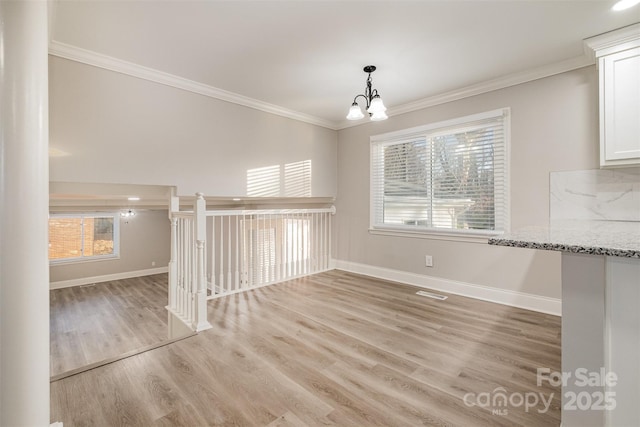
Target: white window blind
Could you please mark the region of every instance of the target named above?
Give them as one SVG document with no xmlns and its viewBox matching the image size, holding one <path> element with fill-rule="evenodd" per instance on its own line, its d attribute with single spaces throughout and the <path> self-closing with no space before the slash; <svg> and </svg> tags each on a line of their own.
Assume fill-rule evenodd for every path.
<svg viewBox="0 0 640 427">
<path fill-rule="evenodd" d="M 509 109 L 495 111 L 379 136 L 372 137 L 371 154 L 371 225 L 373 229 L 390 229 L 412 231 L 445 232 L 476 234 L 499 234 L 508 228 L 507 171 L 507 153 L 509 130 Z"/>
</svg>

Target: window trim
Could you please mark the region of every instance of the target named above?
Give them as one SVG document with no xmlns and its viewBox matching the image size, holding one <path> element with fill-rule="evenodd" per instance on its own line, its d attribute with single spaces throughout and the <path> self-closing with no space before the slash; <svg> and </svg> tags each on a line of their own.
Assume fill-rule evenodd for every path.
<svg viewBox="0 0 640 427">
<path fill-rule="evenodd" d="M 76 264 L 99 261 L 114 260 L 120 259 L 120 216 L 118 212 L 83 212 L 63 213 L 58 212 L 49 214 L 49 219 L 54 218 L 96 218 L 113 217 L 113 254 L 103 255 L 82 256 L 71 258 L 49 259 L 49 265 L 52 266 L 57 265 Z"/>
<path fill-rule="evenodd" d="M 510 122 L 511 111 L 509 107 L 505 107 L 489 111 L 437 122 L 382 134 L 370 136 L 370 172 L 369 176 L 370 182 L 369 206 L 370 210 L 369 234 L 378 235 L 434 239 L 439 240 L 460 241 L 480 243 L 485 243 L 490 238 L 509 232 L 510 228 L 510 145 L 511 141 Z M 374 193 L 376 189 L 374 165 L 375 147 L 382 144 L 393 144 L 423 136 L 428 133 L 430 138 L 438 134 L 438 128 L 446 134 L 450 132 L 448 128 L 460 125 L 460 129 L 464 129 L 466 123 L 493 118 L 501 115 L 504 120 L 504 172 L 505 176 L 503 184 L 504 194 L 503 206 L 504 210 L 503 229 L 499 231 L 484 230 L 486 231 L 475 230 L 412 228 L 397 227 L 390 225 L 376 224 L 376 211 L 374 203 L 378 195 Z"/>
</svg>

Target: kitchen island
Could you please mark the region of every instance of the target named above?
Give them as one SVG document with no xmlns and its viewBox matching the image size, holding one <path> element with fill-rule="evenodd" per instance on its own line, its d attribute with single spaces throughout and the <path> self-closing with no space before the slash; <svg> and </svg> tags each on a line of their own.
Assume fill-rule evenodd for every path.
<svg viewBox="0 0 640 427">
<path fill-rule="evenodd" d="M 556 251 L 562 252 L 562 373 L 552 374 L 545 380 L 556 380 L 562 384 L 562 426 L 640 426 L 640 222 L 626 221 L 565 221 L 553 221 L 549 227 L 531 227 L 488 240 L 490 245 L 494 245 Z"/>
</svg>

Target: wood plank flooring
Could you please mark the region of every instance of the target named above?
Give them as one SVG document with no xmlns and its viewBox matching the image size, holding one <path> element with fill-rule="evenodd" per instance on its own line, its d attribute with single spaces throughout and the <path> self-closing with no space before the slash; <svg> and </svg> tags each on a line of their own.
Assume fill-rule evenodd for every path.
<svg viewBox="0 0 640 427">
<path fill-rule="evenodd" d="M 63 421 L 66 426 L 326 426 L 413 426 L 422 425 L 455 426 L 556 426 L 560 424 L 560 389 L 547 386 L 536 387 L 536 369 L 540 366 L 560 371 L 560 318 L 452 295 L 445 302 L 415 295 L 418 288 L 337 271 L 332 271 L 208 302 L 209 319 L 214 327 L 193 337 L 51 383 L 51 421 Z M 541 394 L 552 402 L 547 412 L 541 403 L 527 411 L 517 398 L 527 393 Z M 482 393 L 492 397 L 500 392 L 513 397 L 511 405 L 493 408 L 482 404 Z"/>
<path fill-rule="evenodd" d="M 88 365 L 158 343 L 167 339 L 167 313 L 164 307 L 167 305 L 168 274 L 158 274 L 149 276 L 113 281 L 92 285 L 50 290 L 50 368 L 52 377 Z"/>
</svg>

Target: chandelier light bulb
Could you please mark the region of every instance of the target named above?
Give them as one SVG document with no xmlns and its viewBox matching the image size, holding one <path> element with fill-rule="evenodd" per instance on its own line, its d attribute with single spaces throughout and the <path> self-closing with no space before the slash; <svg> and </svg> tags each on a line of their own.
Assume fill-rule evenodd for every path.
<svg viewBox="0 0 640 427">
<path fill-rule="evenodd" d="M 388 117 L 384 111 L 379 111 L 381 112 L 376 112 L 371 114 L 370 119 L 372 121 L 379 121 L 386 120 Z"/>
<path fill-rule="evenodd" d="M 361 119 L 365 116 L 364 115 L 360 107 L 357 103 L 354 102 L 350 108 L 349 111 L 348 115 L 345 117 L 349 120 L 357 120 Z"/>
<path fill-rule="evenodd" d="M 375 95 L 371 102 L 371 104 L 367 111 L 372 114 L 380 113 L 384 113 L 387 109 L 384 105 L 382 100 L 380 96 L 379 95 Z M 386 115 L 385 113 L 385 118 L 387 118 Z"/>
</svg>

